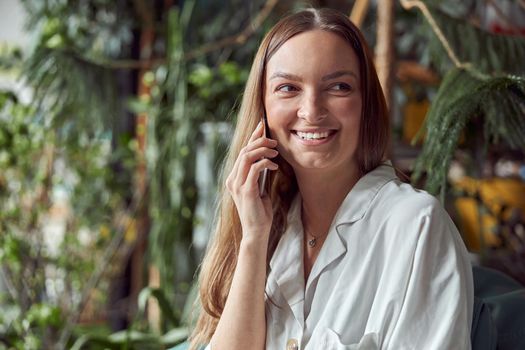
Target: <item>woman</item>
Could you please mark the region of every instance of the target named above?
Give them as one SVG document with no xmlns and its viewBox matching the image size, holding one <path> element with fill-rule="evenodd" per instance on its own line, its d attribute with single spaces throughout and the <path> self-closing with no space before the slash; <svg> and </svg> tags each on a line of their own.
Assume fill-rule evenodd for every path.
<svg viewBox="0 0 525 350">
<path fill-rule="evenodd" d="M 309 9 L 282 19 L 265 37 L 256 55 L 246 87 L 234 136 L 224 170 L 226 191 L 222 194 L 216 231 L 202 266 L 200 278 L 200 298 L 203 308 L 192 336 L 192 349 L 206 343 L 213 349 L 469 349 L 473 298 L 472 276 L 466 250 L 454 225 L 439 203 L 431 196 L 399 181 L 391 165 L 385 159 L 389 133 L 387 111 L 370 52 L 360 32 L 344 15 L 332 10 Z M 268 195 L 260 194 L 258 176 L 265 168 L 273 172 Z M 261 117 L 266 113 L 271 138 L 265 136 Z"/>
</svg>

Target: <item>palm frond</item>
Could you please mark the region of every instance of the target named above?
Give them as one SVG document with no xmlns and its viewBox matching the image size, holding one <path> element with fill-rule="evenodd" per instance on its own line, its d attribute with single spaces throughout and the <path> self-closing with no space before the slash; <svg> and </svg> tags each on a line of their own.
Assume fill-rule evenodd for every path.
<svg viewBox="0 0 525 350">
<path fill-rule="evenodd" d="M 28 59 L 25 66 L 24 75 L 29 85 L 34 87 L 34 103 L 41 108 L 45 108 L 53 119 L 52 124 L 66 128 L 60 128 L 65 137 L 77 137 L 79 132 L 87 132 L 92 135 L 97 132 L 111 129 L 112 122 L 120 110 L 116 104 L 117 98 L 117 91 L 113 71 L 105 67 L 94 64 L 71 52 L 60 49 L 41 47 L 36 49 Z"/>
<path fill-rule="evenodd" d="M 426 5 L 453 50 L 461 61 L 467 63 L 471 64 L 479 70 L 488 73 L 502 73 L 523 75 L 525 72 L 525 65 L 518 62 L 525 62 L 525 38 L 521 36 L 505 35 L 492 34 L 475 26 L 467 21 L 452 17 L 434 6 Z M 430 30 L 427 31 L 429 42 L 430 59 L 441 72 L 446 72 L 450 67 L 450 61 L 442 45 Z"/>
<path fill-rule="evenodd" d="M 481 118 L 484 128 L 484 140 L 486 144 L 491 143 L 504 142 L 512 148 L 525 151 L 525 79 L 517 76 L 507 76 L 490 77 L 469 69 L 455 68 L 445 76 L 426 118 L 424 128 L 427 134 L 425 143 L 421 154 L 416 161 L 413 177 L 414 182 L 418 180 L 425 171 L 427 177 L 425 188 L 433 194 L 445 189 L 447 170 L 458 144 L 459 136 L 468 123 L 476 118 Z"/>
</svg>

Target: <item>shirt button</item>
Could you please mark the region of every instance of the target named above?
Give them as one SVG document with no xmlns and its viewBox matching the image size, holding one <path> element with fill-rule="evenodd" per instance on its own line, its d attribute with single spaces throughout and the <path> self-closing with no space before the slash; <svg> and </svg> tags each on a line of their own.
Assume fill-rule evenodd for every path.
<svg viewBox="0 0 525 350">
<path fill-rule="evenodd" d="M 298 341 L 295 339 L 290 339 L 287 341 L 286 350 L 298 350 L 299 348 Z"/>
</svg>

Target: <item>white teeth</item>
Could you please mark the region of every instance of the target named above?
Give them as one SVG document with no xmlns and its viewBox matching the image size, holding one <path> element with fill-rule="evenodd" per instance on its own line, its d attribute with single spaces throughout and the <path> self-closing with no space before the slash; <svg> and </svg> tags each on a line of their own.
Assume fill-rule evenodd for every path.
<svg viewBox="0 0 525 350">
<path fill-rule="evenodd" d="M 315 132 L 315 133 L 296 131 L 297 135 L 303 139 L 309 140 L 318 139 L 323 139 L 329 136 L 329 132 L 328 131 L 324 132 Z"/>
</svg>

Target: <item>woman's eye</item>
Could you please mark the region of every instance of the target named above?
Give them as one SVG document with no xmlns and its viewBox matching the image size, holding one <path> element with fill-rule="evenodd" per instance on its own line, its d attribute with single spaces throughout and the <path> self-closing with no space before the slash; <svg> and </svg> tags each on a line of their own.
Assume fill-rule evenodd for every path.
<svg viewBox="0 0 525 350">
<path fill-rule="evenodd" d="M 277 88 L 278 91 L 283 92 L 292 92 L 297 91 L 297 88 L 291 85 L 285 84 L 287 85 L 282 85 Z"/>
<path fill-rule="evenodd" d="M 343 83 L 338 83 L 331 86 L 331 89 L 338 91 L 348 91 L 352 90 L 352 88 L 349 84 Z"/>
</svg>

